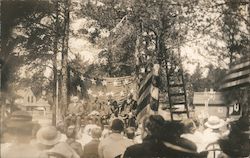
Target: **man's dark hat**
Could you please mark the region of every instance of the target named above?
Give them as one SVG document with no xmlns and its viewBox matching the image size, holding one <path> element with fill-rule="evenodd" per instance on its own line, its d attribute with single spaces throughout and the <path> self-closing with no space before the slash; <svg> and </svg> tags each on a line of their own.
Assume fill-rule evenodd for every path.
<svg viewBox="0 0 250 158">
<path fill-rule="evenodd" d="M 111 126 L 111 130 L 119 131 L 123 131 L 124 127 L 124 124 L 122 120 L 118 119 L 114 119 L 112 122 Z"/>
</svg>

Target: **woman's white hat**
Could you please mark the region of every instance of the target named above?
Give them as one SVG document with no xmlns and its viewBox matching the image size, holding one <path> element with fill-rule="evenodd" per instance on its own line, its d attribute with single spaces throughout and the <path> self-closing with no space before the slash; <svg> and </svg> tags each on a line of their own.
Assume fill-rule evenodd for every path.
<svg viewBox="0 0 250 158">
<path fill-rule="evenodd" d="M 218 129 L 226 125 L 226 122 L 218 117 L 219 116 L 210 116 L 208 119 L 208 120 L 205 124 L 206 127 L 213 129 Z"/>
</svg>

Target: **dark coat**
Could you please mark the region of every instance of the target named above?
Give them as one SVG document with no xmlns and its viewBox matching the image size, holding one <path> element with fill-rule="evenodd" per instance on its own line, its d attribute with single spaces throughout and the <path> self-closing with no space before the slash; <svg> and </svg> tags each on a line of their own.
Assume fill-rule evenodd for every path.
<svg viewBox="0 0 250 158">
<path fill-rule="evenodd" d="M 86 158 L 96 158 L 100 157 L 98 155 L 98 146 L 100 142 L 99 140 L 92 140 L 92 141 L 85 145 L 84 148 L 84 152 L 83 157 Z"/>
<path fill-rule="evenodd" d="M 124 101 L 121 106 L 120 112 L 126 112 L 124 113 L 128 112 L 132 112 L 130 111 L 134 112 L 135 112 L 135 111 L 137 108 L 137 102 L 136 101 L 132 99 L 128 104 L 127 100 Z"/>
<path fill-rule="evenodd" d="M 155 139 L 146 139 L 140 144 L 136 144 L 131 146 L 127 148 L 123 156 L 125 158 L 167 158 L 191 158 L 206 157 L 206 156 L 205 152 L 204 155 L 193 152 L 194 153 L 189 153 L 175 149 L 176 148 L 167 147 L 163 142 L 154 140 Z"/>
<path fill-rule="evenodd" d="M 72 149 L 74 149 L 77 154 L 78 154 L 81 158 L 83 154 L 82 145 L 80 143 L 75 141 L 76 140 L 71 139 L 67 139 L 66 142 Z"/>
</svg>

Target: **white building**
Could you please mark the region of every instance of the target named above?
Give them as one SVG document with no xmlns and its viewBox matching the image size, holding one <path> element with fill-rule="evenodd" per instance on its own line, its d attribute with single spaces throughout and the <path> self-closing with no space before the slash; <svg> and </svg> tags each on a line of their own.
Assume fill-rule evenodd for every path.
<svg viewBox="0 0 250 158">
<path fill-rule="evenodd" d="M 23 108 L 28 111 L 32 111 L 36 109 L 37 110 L 46 110 L 46 111 L 50 110 L 50 104 L 48 104 L 48 101 L 44 99 L 44 97 L 39 98 L 41 99 L 37 99 L 37 98 L 34 94 L 30 87 L 28 88 L 20 89 L 16 91 L 16 93 L 19 97 L 15 100 L 15 104 L 19 105 L 22 109 Z"/>
</svg>

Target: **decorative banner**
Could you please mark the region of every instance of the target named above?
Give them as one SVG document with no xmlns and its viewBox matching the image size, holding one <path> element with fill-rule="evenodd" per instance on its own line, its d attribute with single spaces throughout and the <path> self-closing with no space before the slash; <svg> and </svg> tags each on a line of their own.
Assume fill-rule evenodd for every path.
<svg viewBox="0 0 250 158">
<path fill-rule="evenodd" d="M 125 100 L 129 93 L 132 93 L 135 98 L 136 94 L 136 82 L 135 77 L 131 76 L 118 77 L 108 78 L 92 78 L 81 75 L 79 76 L 81 73 L 71 69 L 70 74 L 71 77 L 76 77 L 78 76 L 83 83 L 84 83 L 87 88 L 87 94 L 88 98 L 90 101 L 99 102 L 107 102 L 108 98 L 110 97 L 115 100 L 119 103 Z M 77 84 L 76 89 L 79 92 L 83 91 L 82 90 L 82 86 Z"/>
<path fill-rule="evenodd" d="M 108 98 L 110 97 L 120 103 L 125 100 L 129 93 L 132 93 L 134 96 L 134 98 L 136 94 L 135 88 L 136 90 L 136 85 L 135 78 L 131 76 L 126 76 L 124 77 L 107 78 L 97 79 L 91 79 L 91 84 L 87 91 L 88 95 L 90 100 L 94 100 L 98 102 L 107 102 Z M 101 81 L 100 84 L 97 84 L 97 82 L 93 82 L 98 80 Z"/>
</svg>

